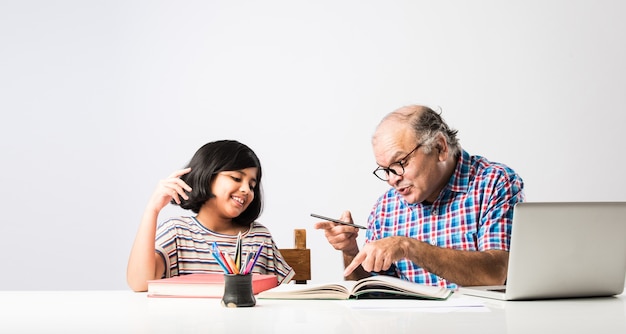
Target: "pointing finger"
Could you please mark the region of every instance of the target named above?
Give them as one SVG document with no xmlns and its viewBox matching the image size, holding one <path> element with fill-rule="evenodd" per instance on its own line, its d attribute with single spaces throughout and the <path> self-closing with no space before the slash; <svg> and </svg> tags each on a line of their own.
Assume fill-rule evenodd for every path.
<svg viewBox="0 0 626 334">
<path fill-rule="evenodd" d="M 355 257 L 349 265 L 345 268 L 344 273 L 344 277 L 346 277 L 352 273 L 365 259 L 367 255 L 364 251 L 360 251 Z"/>
</svg>

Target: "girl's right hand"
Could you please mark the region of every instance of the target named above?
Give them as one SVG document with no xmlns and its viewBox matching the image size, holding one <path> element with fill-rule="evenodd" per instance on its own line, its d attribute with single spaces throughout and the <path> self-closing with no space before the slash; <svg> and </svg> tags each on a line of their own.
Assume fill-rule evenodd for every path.
<svg viewBox="0 0 626 334">
<path fill-rule="evenodd" d="M 169 203 L 172 199 L 179 205 L 181 201 L 181 197 L 186 200 L 189 198 L 187 193 L 192 191 L 192 188 L 179 178 L 182 176 L 190 172 L 191 168 L 188 167 L 174 172 L 165 179 L 160 180 L 150 199 L 149 205 L 154 211 L 159 211 Z"/>
</svg>

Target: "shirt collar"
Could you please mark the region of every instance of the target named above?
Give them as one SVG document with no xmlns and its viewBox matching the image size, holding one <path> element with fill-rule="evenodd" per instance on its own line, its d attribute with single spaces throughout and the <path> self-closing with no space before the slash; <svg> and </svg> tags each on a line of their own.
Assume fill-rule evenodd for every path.
<svg viewBox="0 0 626 334">
<path fill-rule="evenodd" d="M 471 172 L 471 157 L 467 151 L 462 150 L 459 158 L 456 165 L 455 170 L 450 179 L 447 187 L 446 188 L 453 192 L 457 192 L 466 193 L 469 188 Z"/>
</svg>

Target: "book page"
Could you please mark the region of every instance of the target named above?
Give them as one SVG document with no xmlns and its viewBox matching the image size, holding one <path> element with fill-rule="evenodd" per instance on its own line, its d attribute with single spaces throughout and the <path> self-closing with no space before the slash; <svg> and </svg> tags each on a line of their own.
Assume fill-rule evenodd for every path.
<svg viewBox="0 0 626 334">
<path fill-rule="evenodd" d="M 357 282 L 354 281 L 342 281 L 344 282 L 319 284 L 308 284 L 304 285 L 294 284 L 283 284 L 259 294 L 257 298 L 280 299 L 348 299 L 350 295 L 349 292 Z"/>
<path fill-rule="evenodd" d="M 433 299 L 446 299 L 453 291 L 444 288 L 419 284 L 407 281 L 394 277 L 381 275 L 369 277 L 358 281 L 344 281 L 335 283 L 315 284 L 300 285 L 296 284 L 284 284 L 258 294 L 258 298 L 279 299 L 334 299 L 365 298 L 410 298 Z"/>
<path fill-rule="evenodd" d="M 357 297 L 361 295 L 376 293 L 381 293 L 379 298 L 392 297 L 395 295 L 401 296 L 427 298 L 432 299 L 445 299 L 453 292 L 445 288 L 415 283 L 391 276 L 377 275 L 360 280 L 353 288 L 353 295 Z"/>
</svg>

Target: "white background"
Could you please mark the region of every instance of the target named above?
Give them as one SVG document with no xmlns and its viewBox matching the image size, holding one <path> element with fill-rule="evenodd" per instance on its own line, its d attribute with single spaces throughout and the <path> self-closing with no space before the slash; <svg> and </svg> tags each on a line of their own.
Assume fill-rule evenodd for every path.
<svg viewBox="0 0 626 334">
<path fill-rule="evenodd" d="M 510 165 L 524 177 L 528 201 L 625 201 L 623 126 L 626 101 L 626 2 L 617 0 L 431 1 L 290 0 L 242 1 L 0 1 L 0 164 L 1 289 L 126 289 L 125 274 L 127 257 L 144 207 L 159 179 L 184 166 L 201 144 L 218 139 L 238 139 L 254 149 L 263 163 L 265 208 L 259 220 L 270 228 L 279 247 L 293 247 L 293 228 L 306 228 L 313 264 L 313 281 L 341 280 L 341 257 L 312 226 L 311 212 L 338 217 L 343 210 L 351 210 L 357 223 L 364 224 L 373 202 L 388 186 L 371 175 L 375 165 L 369 138 L 383 115 L 403 105 L 418 103 L 442 108 L 444 118 L 457 130 L 464 149 Z M 168 206 L 161 218 L 182 212 Z"/>
</svg>

